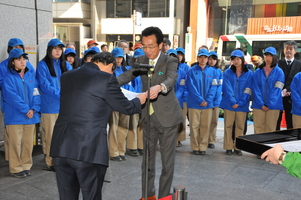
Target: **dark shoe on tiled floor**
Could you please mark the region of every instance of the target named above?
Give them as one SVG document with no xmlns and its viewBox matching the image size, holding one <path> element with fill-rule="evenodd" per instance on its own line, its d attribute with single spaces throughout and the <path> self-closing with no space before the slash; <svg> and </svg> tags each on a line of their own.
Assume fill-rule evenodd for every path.
<svg viewBox="0 0 301 200">
<path fill-rule="evenodd" d="M 138 149 L 139 155 L 142 156 L 143 156 L 143 149 Z"/>
<path fill-rule="evenodd" d="M 232 155 L 232 150 L 226 150 L 226 154 L 228 155 Z"/>
<path fill-rule="evenodd" d="M 115 156 L 117 157 L 110 157 L 110 160 L 115 161 L 121 161 L 122 160 L 120 156 Z"/>
<path fill-rule="evenodd" d="M 126 158 L 124 155 L 119 155 L 119 156 L 123 162 L 124 160 L 125 162 Z"/>
<path fill-rule="evenodd" d="M 182 147 L 182 145 L 180 141 L 178 141 L 177 147 Z"/>
<path fill-rule="evenodd" d="M 213 149 L 215 148 L 215 145 L 213 144 L 208 144 L 208 148 Z"/>
<path fill-rule="evenodd" d="M 17 178 L 22 178 L 26 177 L 26 175 L 23 171 L 21 172 L 15 173 L 11 173 L 11 176 L 13 176 Z"/>
<path fill-rule="evenodd" d="M 139 156 L 138 150 L 136 149 L 129 149 L 130 155 L 135 157 L 138 156 Z"/>
<path fill-rule="evenodd" d="M 205 155 L 206 153 L 206 151 L 200 151 L 200 155 Z"/>
<path fill-rule="evenodd" d="M 29 170 L 25 170 L 23 171 L 27 176 L 31 176 L 31 171 Z"/>
<path fill-rule="evenodd" d="M 238 156 L 242 156 L 242 152 L 239 150 L 234 150 L 234 153 L 238 155 Z"/>
<path fill-rule="evenodd" d="M 200 155 L 200 151 L 196 150 L 194 150 L 193 149 L 192 154 L 196 155 Z"/>
<path fill-rule="evenodd" d="M 48 166 L 44 168 L 43 169 L 43 170 L 50 171 L 56 172 L 55 171 L 55 167 L 53 166 Z"/>
</svg>

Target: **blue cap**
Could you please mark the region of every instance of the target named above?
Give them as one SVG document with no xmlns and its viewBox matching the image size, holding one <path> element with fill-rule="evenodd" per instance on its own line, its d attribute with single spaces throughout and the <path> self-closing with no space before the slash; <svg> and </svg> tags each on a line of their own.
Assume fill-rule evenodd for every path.
<svg viewBox="0 0 301 200">
<path fill-rule="evenodd" d="M 179 47 L 175 49 L 177 50 L 175 51 L 180 52 L 185 55 L 185 49 L 181 48 L 183 47 Z"/>
<path fill-rule="evenodd" d="M 196 56 L 204 56 L 209 57 L 209 53 L 208 50 L 204 49 L 200 49 L 198 52 L 198 55 Z"/>
<path fill-rule="evenodd" d="M 134 53 L 134 58 L 138 58 L 138 56 L 145 55 L 144 51 L 142 50 L 144 49 L 139 48 L 135 50 Z"/>
<path fill-rule="evenodd" d="M 73 54 L 77 55 L 76 54 L 76 51 L 74 49 L 70 48 L 66 48 L 64 52 L 64 55 Z"/>
<path fill-rule="evenodd" d="M 209 56 L 214 56 L 218 57 L 218 54 L 214 51 L 210 51 L 209 54 Z"/>
<path fill-rule="evenodd" d="M 275 48 L 273 47 L 269 47 L 265 49 L 264 54 L 269 53 L 273 55 L 276 55 L 277 53 Z"/>
<path fill-rule="evenodd" d="M 19 45 L 23 45 L 24 46 L 23 42 L 21 42 L 23 41 L 18 38 L 11 38 L 8 43 L 9 48 L 10 47 L 14 47 Z"/>
<path fill-rule="evenodd" d="M 237 57 L 244 57 L 244 53 L 240 50 L 237 49 L 237 50 L 232 51 L 230 57 L 234 56 Z"/>
<path fill-rule="evenodd" d="M 169 49 L 166 53 L 168 55 L 173 54 L 178 55 L 177 51 L 173 49 Z"/>
<path fill-rule="evenodd" d="M 22 49 L 14 48 L 16 49 L 12 49 L 9 53 L 9 59 L 14 58 L 18 58 L 22 56 L 23 55 L 27 56 L 28 54 L 23 52 L 23 50 Z"/>
<path fill-rule="evenodd" d="M 100 53 L 100 49 L 98 47 L 94 46 L 84 51 L 84 55 L 88 54 L 90 52 L 96 54 L 96 53 Z"/>
<path fill-rule="evenodd" d="M 52 46 L 50 47 L 62 46 L 60 47 L 65 47 L 65 46 L 61 41 L 56 38 L 52 38 L 54 39 L 51 39 L 48 43 L 47 47 Z"/>
<path fill-rule="evenodd" d="M 112 53 L 115 58 L 120 57 L 124 57 L 124 53 L 123 49 L 119 48 L 121 47 L 117 47 L 113 49 L 111 53 Z"/>
</svg>

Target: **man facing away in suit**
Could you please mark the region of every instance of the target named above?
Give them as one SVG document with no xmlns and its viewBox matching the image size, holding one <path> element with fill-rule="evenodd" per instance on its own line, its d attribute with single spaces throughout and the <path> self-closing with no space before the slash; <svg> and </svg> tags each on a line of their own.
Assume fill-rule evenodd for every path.
<svg viewBox="0 0 301 200">
<path fill-rule="evenodd" d="M 290 86 L 293 79 L 296 74 L 301 71 L 301 62 L 294 58 L 294 57 L 297 52 L 298 48 L 298 44 L 294 41 L 289 41 L 285 43 L 284 44 L 284 52 L 285 58 L 281 60 L 278 62 L 278 66 L 282 69 L 285 75 L 285 83 L 282 91 L 283 101 L 283 105 L 285 113 L 287 128 L 288 129 L 293 128 L 292 117 L 291 111 L 292 109 L 292 104 Z M 279 118 L 277 124 L 276 130 L 280 130 L 280 126 L 282 118 L 282 112 L 280 112 Z"/>
<path fill-rule="evenodd" d="M 142 31 L 142 42 L 144 53 L 146 54 L 138 57 L 138 62 L 144 64 L 150 64 L 155 66 L 151 79 L 150 98 L 151 102 L 149 112 L 146 106 L 142 108 L 141 120 L 143 121 L 144 139 L 148 138 L 149 142 L 149 164 L 147 169 L 148 173 L 148 190 L 147 192 L 148 200 L 156 200 L 154 181 L 155 181 L 155 168 L 156 152 L 158 141 L 160 142 L 160 149 L 162 164 L 162 171 L 159 183 L 159 193 L 158 197 L 161 198 L 169 195 L 173 177 L 174 169 L 175 153 L 178 125 L 183 121 L 182 112 L 175 94 L 174 88 L 177 78 L 177 70 L 178 62 L 176 58 L 170 57 L 161 52 L 163 37 L 162 31 L 156 27 L 148 27 Z M 117 77 L 120 86 L 134 79 L 139 74 L 141 78 L 144 92 L 148 90 L 147 79 L 147 72 L 143 70 L 137 71 L 133 68 L 121 75 Z M 142 196 L 145 196 L 145 158 L 145 151 L 142 166 Z M 146 119 L 146 115 L 150 115 L 150 133 L 148 134 L 146 129 L 148 121 Z"/>
<path fill-rule="evenodd" d="M 58 188 L 61 200 L 74 199 L 78 199 L 80 190 L 81 190 L 84 200 L 97 200 L 102 199 L 101 195 L 101 191 L 108 163 L 107 125 L 112 110 L 130 115 L 141 112 L 141 104 L 144 104 L 146 97 L 145 93 L 140 93 L 137 97 L 130 101 L 122 93 L 113 72 L 116 67 L 116 62 L 114 57 L 111 53 L 103 52 L 93 56 L 92 62 L 85 63 L 80 69 L 73 70 L 61 77 L 61 101 L 60 112 L 54 128 L 51 147 L 51 156 L 55 165 Z"/>
</svg>

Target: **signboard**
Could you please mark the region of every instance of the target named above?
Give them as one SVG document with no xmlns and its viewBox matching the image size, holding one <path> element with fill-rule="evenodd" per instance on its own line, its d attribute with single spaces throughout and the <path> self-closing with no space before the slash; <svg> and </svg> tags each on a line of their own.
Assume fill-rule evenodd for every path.
<svg viewBox="0 0 301 200">
<path fill-rule="evenodd" d="M 28 55 L 29 62 L 31 63 L 34 68 L 35 70 L 38 62 L 37 53 L 38 49 L 37 45 L 27 45 L 26 43 L 25 48 L 25 53 L 29 54 Z"/>
<path fill-rule="evenodd" d="M 185 61 L 187 62 L 191 62 L 192 52 L 192 34 L 190 33 L 186 33 L 185 36 Z"/>
</svg>

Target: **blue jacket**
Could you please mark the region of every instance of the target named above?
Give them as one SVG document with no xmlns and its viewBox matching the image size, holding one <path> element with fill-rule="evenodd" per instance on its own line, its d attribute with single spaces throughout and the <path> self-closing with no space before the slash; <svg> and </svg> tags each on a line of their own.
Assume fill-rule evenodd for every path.
<svg viewBox="0 0 301 200">
<path fill-rule="evenodd" d="M 142 93 L 142 89 L 143 85 L 142 84 L 141 78 L 142 77 L 138 76 L 136 78 L 132 80 L 129 84 L 132 85 L 133 91 L 134 92 L 138 93 Z M 126 66 L 126 70 L 128 70 L 132 68 L 132 66 Z"/>
<path fill-rule="evenodd" d="M 300 72 L 296 74 L 293 79 L 290 86 L 291 94 L 292 104 L 292 108 L 291 113 L 295 115 L 301 116 L 301 82 L 301 72 Z"/>
<path fill-rule="evenodd" d="M 24 79 L 22 79 L 18 73 L 12 70 L 7 73 L 3 80 L 3 85 L 2 90 L 4 103 L 3 101 L 4 121 L 5 125 L 26 124 L 35 124 L 40 122 L 40 113 L 39 115 L 40 107 L 40 97 L 34 72 L 31 71 L 26 68 L 28 71 L 24 75 Z M 30 109 L 34 109 L 34 114 L 33 118 L 29 119 L 26 115 Z"/>
<path fill-rule="evenodd" d="M 214 107 L 219 107 L 220 105 L 220 103 L 222 99 L 222 88 L 223 78 L 223 74 L 221 70 L 222 69 L 216 68 L 218 67 L 213 67 L 214 70 L 215 68 L 217 75 L 217 84 L 218 82 L 217 87 L 216 94 L 214 98 L 213 103 Z"/>
<path fill-rule="evenodd" d="M 223 75 L 223 79 L 222 92 L 223 92 L 222 99 L 220 106 L 221 108 L 226 109 L 232 111 L 249 112 L 249 103 L 252 91 L 251 89 L 252 87 L 252 78 L 253 74 L 249 69 L 247 72 L 243 72 L 239 78 L 237 76 L 235 72 L 230 67 L 225 71 Z M 236 104 L 239 106 L 235 109 L 231 107 Z"/>
<path fill-rule="evenodd" d="M 41 60 L 38 64 L 36 72 L 36 76 L 39 84 L 39 89 L 41 97 L 41 113 L 43 113 L 54 114 L 59 113 L 60 101 L 60 78 L 62 74 L 62 72 L 60 68 L 60 60 L 53 59 L 53 65 L 56 73 L 56 77 L 51 76 L 50 72 L 47 65 L 44 60 Z M 67 62 L 65 60 L 66 64 L 66 69 L 71 70 L 72 69 L 71 65 Z"/>
<path fill-rule="evenodd" d="M 188 94 L 188 93 L 186 85 L 186 78 L 187 72 L 182 69 L 183 68 L 178 68 L 177 75 L 178 73 L 178 75 L 177 81 L 174 87 L 175 92 L 181 108 L 183 108 L 183 103 L 186 102 L 187 102 Z"/>
<path fill-rule="evenodd" d="M 8 74 L 8 64 L 9 60 L 8 58 L 4 60 L 0 63 L 0 89 L 2 88 L 2 84 L 3 80 L 6 75 L 7 72 Z M 29 70 L 30 71 L 34 73 L 35 73 L 35 69 L 34 68 L 30 63 L 30 61 L 29 63 L 28 60 L 26 65 Z"/>
<path fill-rule="evenodd" d="M 190 69 L 187 74 L 187 81 L 188 99 L 187 106 L 188 108 L 199 109 L 204 109 L 213 108 L 213 100 L 215 96 L 217 88 L 217 81 L 216 70 L 211 67 L 207 65 L 203 71 L 199 65 L 196 65 L 191 68 Z M 200 105 L 203 101 L 207 101 L 207 106 L 204 107 Z"/>
<path fill-rule="evenodd" d="M 253 76 L 253 84 L 252 91 L 253 95 L 252 108 L 255 109 L 262 109 L 262 106 L 266 106 L 271 110 L 283 110 L 282 95 L 282 91 L 284 84 L 284 74 L 281 68 L 279 68 L 277 64 L 272 71 L 270 73 L 268 77 L 266 77 L 265 72 L 263 68 L 261 70 L 260 68 L 256 70 Z"/>
<path fill-rule="evenodd" d="M 117 66 L 114 72 L 114 75 L 117 77 L 122 74 L 126 71 L 130 69 L 132 67 L 126 66 Z M 135 88 L 132 85 L 132 81 L 130 81 L 130 82 L 121 86 L 123 88 L 130 91 L 135 92 L 136 92 Z"/>
</svg>

